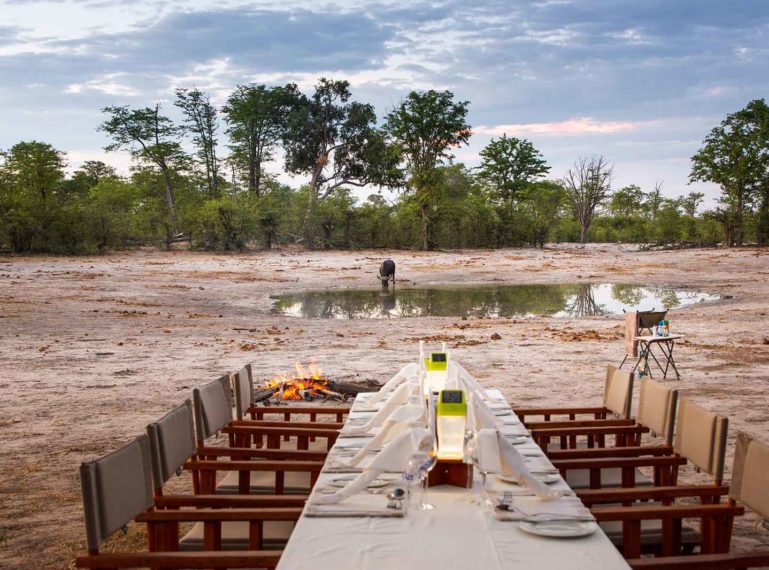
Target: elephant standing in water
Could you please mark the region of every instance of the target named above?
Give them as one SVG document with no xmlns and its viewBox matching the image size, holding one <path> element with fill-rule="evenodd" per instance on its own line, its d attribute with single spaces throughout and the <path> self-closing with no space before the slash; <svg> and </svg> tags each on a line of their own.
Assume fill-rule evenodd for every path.
<svg viewBox="0 0 769 570">
<path fill-rule="evenodd" d="M 395 285 L 395 270 L 396 268 L 395 263 L 392 259 L 388 258 L 382 262 L 379 271 L 379 278 L 381 282 L 383 288 L 388 288 L 390 279 Z"/>
</svg>

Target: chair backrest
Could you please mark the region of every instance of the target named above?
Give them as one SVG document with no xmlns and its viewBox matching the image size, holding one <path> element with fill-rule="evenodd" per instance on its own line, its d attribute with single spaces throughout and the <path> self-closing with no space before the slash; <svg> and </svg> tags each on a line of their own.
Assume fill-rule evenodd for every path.
<svg viewBox="0 0 769 570">
<path fill-rule="evenodd" d="M 648 428 L 654 433 L 663 437 L 668 445 L 672 445 L 673 441 L 675 418 L 678 396 L 678 391 L 667 387 L 660 383 L 647 379 L 641 381 L 639 401 L 638 423 Z"/>
<path fill-rule="evenodd" d="M 674 441 L 674 451 L 688 460 L 698 468 L 713 476 L 716 481 L 722 481 L 723 477 L 728 419 L 715 413 L 695 405 L 686 398 L 681 398 L 679 404 L 677 426 Z"/>
<path fill-rule="evenodd" d="M 665 319 L 667 311 L 640 311 L 637 313 L 638 317 L 638 325 L 639 329 L 650 329 L 659 323 L 659 321 Z"/>
<path fill-rule="evenodd" d="M 196 433 L 198 442 L 202 442 L 215 434 L 232 421 L 232 401 L 229 375 L 226 375 L 193 390 L 193 395 Z"/>
<path fill-rule="evenodd" d="M 603 404 L 603 406 L 621 417 L 630 418 L 631 410 L 633 387 L 633 373 L 620 370 L 610 364 L 607 368 Z"/>
<path fill-rule="evenodd" d="M 196 453 L 196 446 L 193 419 L 193 409 L 190 400 L 186 400 L 182 405 L 170 411 L 160 419 L 148 425 L 147 430 L 150 442 L 153 482 L 156 489 L 161 489 L 166 481 L 183 466 L 186 461 Z"/>
<path fill-rule="evenodd" d="M 248 408 L 254 403 L 254 388 L 251 367 L 250 363 L 236 373 L 232 373 L 232 382 L 234 387 L 236 407 L 236 415 L 238 419 L 242 419 L 247 412 Z"/>
<path fill-rule="evenodd" d="M 103 541 L 116 531 L 124 526 L 153 504 L 150 458 L 150 448 L 148 436 L 143 435 L 120 449 L 99 459 L 81 464 L 80 469 L 82 494 L 89 552 L 97 552 Z"/>
<path fill-rule="evenodd" d="M 637 338 L 639 329 L 638 320 L 638 313 L 634 311 L 629 311 L 625 315 L 624 337 L 626 353 L 629 357 L 636 358 L 638 355 L 638 343 Z"/>
<path fill-rule="evenodd" d="M 769 520 L 769 446 L 752 439 L 748 434 L 738 431 L 735 454 L 729 493 L 730 498 L 743 503 L 757 513 L 765 520 Z"/>
</svg>

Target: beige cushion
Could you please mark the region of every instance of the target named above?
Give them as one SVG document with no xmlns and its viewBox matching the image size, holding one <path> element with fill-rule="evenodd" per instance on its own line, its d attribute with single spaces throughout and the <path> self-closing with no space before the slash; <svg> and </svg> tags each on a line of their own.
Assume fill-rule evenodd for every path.
<svg viewBox="0 0 769 570">
<path fill-rule="evenodd" d="M 198 440 L 203 441 L 212 436 L 232 421 L 232 401 L 229 375 L 226 375 L 199 388 L 194 389 L 193 394 L 195 410 L 195 420 Z"/>
<path fill-rule="evenodd" d="M 745 453 L 744 466 L 742 473 L 740 493 L 742 502 L 765 519 L 769 519 L 769 447 L 754 440 L 749 442 Z"/>
<path fill-rule="evenodd" d="M 624 372 L 611 365 L 607 367 L 603 406 L 621 417 L 630 417 L 630 411 L 632 399 L 633 376 L 632 372 Z"/>
<path fill-rule="evenodd" d="M 253 397 L 254 393 L 250 364 L 233 374 L 233 385 L 235 394 L 236 412 L 238 419 L 242 419 L 244 415 L 248 410 L 249 406 L 253 404 Z"/>
<path fill-rule="evenodd" d="M 728 422 L 726 418 L 697 406 L 687 399 L 681 398 L 678 415 L 678 427 L 675 435 L 674 448 L 675 452 L 689 460 L 693 464 L 718 480 L 722 480 Z"/>
<path fill-rule="evenodd" d="M 222 522 L 222 550 L 249 550 L 249 523 L 245 521 Z M 263 549 L 268 550 L 278 550 L 283 548 L 289 539 L 295 525 L 295 521 L 265 521 L 263 528 Z M 204 523 L 196 523 L 192 528 L 180 541 L 180 550 L 187 551 L 203 550 L 204 536 Z"/>
<path fill-rule="evenodd" d="M 284 492 L 287 494 L 308 494 L 310 489 L 310 473 L 298 472 L 286 472 L 284 475 Z M 250 474 L 250 493 L 255 494 L 274 493 L 275 489 L 275 472 L 271 471 L 260 472 L 253 470 Z M 237 494 L 239 489 L 239 472 L 233 471 L 227 473 L 220 483 L 217 484 L 216 493 L 223 494 Z"/>
<path fill-rule="evenodd" d="M 672 444 L 678 391 L 667 387 L 662 384 L 645 378 L 641 383 L 639 400 L 638 423 L 648 428 L 658 435 L 663 436 L 668 444 Z"/>
<path fill-rule="evenodd" d="M 572 489 L 590 489 L 590 471 L 587 469 L 576 469 L 567 471 L 566 481 Z M 618 468 L 601 469 L 601 488 L 622 487 L 622 470 Z M 640 487 L 649 486 L 653 485 L 653 481 L 644 475 L 640 470 L 636 469 L 635 474 L 635 486 Z"/>
<path fill-rule="evenodd" d="M 94 461 L 83 463 L 80 468 L 82 494 L 86 524 L 88 549 L 93 551 L 97 550 L 105 539 L 153 505 L 153 497 L 150 460 L 150 448 L 147 435 L 143 435 L 127 445 L 112 453 Z"/>
<path fill-rule="evenodd" d="M 180 406 L 171 411 L 157 421 L 148 425 L 147 429 L 152 455 L 153 476 L 155 488 L 162 488 L 163 484 L 195 454 L 196 450 L 192 405 L 188 399 Z"/>
</svg>

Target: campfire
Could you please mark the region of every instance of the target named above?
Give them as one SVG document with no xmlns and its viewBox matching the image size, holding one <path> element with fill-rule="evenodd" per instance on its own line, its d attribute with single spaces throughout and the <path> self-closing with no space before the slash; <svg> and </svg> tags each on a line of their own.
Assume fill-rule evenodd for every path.
<svg viewBox="0 0 769 570">
<path fill-rule="evenodd" d="M 306 366 L 296 362 L 294 371 L 288 374 L 279 374 L 264 383 L 264 388 L 256 391 L 255 396 L 255 402 L 265 402 L 273 398 L 282 401 L 304 401 L 308 402 L 321 401 L 344 401 L 358 393 L 378 390 L 379 386 L 376 382 L 346 382 L 340 381 L 323 373 L 322 369 L 314 362 Z"/>
<path fill-rule="evenodd" d="M 300 363 L 295 363 L 295 372 L 290 376 L 283 374 L 278 375 L 265 383 L 265 389 L 273 389 L 281 400 L 305 400 L 310 401 L 322 398 L 326 399 L 333 396 L 342 396 L 329 388 L 329 379 L 324 376 L 322 370 L 313 362 L 306 368 Z"/>
</svg>

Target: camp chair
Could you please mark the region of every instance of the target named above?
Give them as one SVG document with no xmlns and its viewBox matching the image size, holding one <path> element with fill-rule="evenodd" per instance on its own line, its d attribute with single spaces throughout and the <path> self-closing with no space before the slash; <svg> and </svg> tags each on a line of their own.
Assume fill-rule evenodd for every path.
<svg viewBox="0 0 769 570">
<path fill-rule="evenodd" d="M 239 371 L 231 375 L 235 398 L 237 420 L 246 420 L 249 416 L 252 421 L 265 422 L 265 415 L 279 415 L 284 422 L 292 422 L 292 416 L 299 415 L 309 415 L 309 423 L 314 424 L 317 420 L 319 415 L 334 415 L 337 427 L 327 422 L 320 425 L 325 429 L 339 429 L 337 426 L 341 426 L 345 415 L 349 413 L 350 408 L 343 406 L 257 406 L 254 400 L 254 386 L 251 366 L 249 363 Z M 264 444 L 264 437 L 260 434 L 253 434 L 253 444 L 260 447 Z M 283 427 L 283 424 L 273 420 L 268 423 L 250 425 L 262 425 L 266 427 Z M 291 441 L 291 436 L 283 435 L 283 441 Z M 316 437 L 310 436 L 310 443 L 316 441 Z M 299 423 L 291 423 L 295 428 Z"/>
<path fill-rule="evenodd" d="M 731 484 L 728 495 L 727 507 L 733 507 L 741 503 L 752 510 L 766 522 L 769 518 L 769 446 L 754 440 L 746 433 L 738 433 L 733 466 Z M 683 557 L 662 557 L 647 559 L 633 559 L 628 561 L 632 568 L 644 569 L 648 568 L 663 569 L 726 569 L 756 567 L 769 567 L 769 550 L 741 553 L 729 553 L 727 536 L 721 539 L 725 544 L 724 552 L 719 554 L 706 554 Z M 724 533 L 730 532 L 730 525 L 724 525 Z"/>
<path fill-rule="evenodd" d="M 215 492 L 230 493 L 245 492 L 274 493 L 278 494 L 289 493 L 306 494 L 315 482 L 326 456 L 308 450 L 310 436 L 325 438 L 329 449 L 339 434 L 336 429 L 323 429 L 303 425 L 278 427 L 266 426 L 244 420 L 233 422 L 229 385 L 229 377 L 225 376 L 193 390 L 198 461 L 189 463 L 187 468 L 194 469 L 193 480 L 197 482 L 196 490 L 202 493 Z M 205 445 L 205 441 L 220 432 L 228 433 L 230 448 L 247 449 L 247 445 L 254 434 L 266 436 L 268 447 L 262 451 L 272 454 L 282 460 L 272 461 L 265 459 L 258 461 L 237 461 L 221 462 L 210 459 L 223 456 L 234 457 L 231 449 L 223 451 Z M 280 450 L 280 438 L 284 435 L 290 435 L 298 439 L 298 450 Z M 216 471 L 230 471 L 222 482 L 215 484 Z M 314 458 L 306 461 L 288 461 L 302 455 Z M 247 451 L 235 451 L 240 455 Z"/>
<path fill-rule="evenodd" d="M 99 459 L 82 464 L 80 468 L 81 482 L 87 537 L 88 553 L 76 557 L 76 567 L 104 569 L 123 568 L 272 568 L 278 564 L 281 552 L 259 550 L 262 539 L 259 532 L 261 522 L 276 520 L 297 520 L 301 513 L 301 508 L 233 509 L 154 509 L 149 438 L 143 435 L 120 449 Z M 148 552 L 116 553 L 99 553 L 104 541 L 118 530 L 126 527 L 132 520 L 147 524 Z M 235 553 L 214 551 L 220 546 L 220 525 L 223 520 L 247 521 L 250 529 L 249 544 L 253 549 Z M 207 528 L 205 545 L 208 551 L 204 553 L 178 552 L 178 531 L 180 523 L 203 521 Z"/>
<path fill-rule="evenodd" d="M 633 375 L 621 371 L 613 365 L 608 365 L 605 380 L 604 393 L 602 405 L 597 407 L 570 407 L 516 408 L 512 411 L 526 424 L 533 423 L 525 421 L 527 416 L 543 416 L 545 422 L 554 421 L 551 416 L 568 416 L 568 419 L 574 421 L 577 415 L 592 415 L 594 419 L 606 419 L 607 415 L 613 414 L 625 419 L 630 417 L 632 399 Z"/>
<path fill-rule="evenodd" d="M 663 555 L 677 554 L 683 546 L 690 550 L 700 543 L 704 552 L 724 552 L 723 536 L 726 531 L 731 532 L 731 526 L 724 527 L 722 517 L 735 515 L 737 511 L 716 511 L 713 521 L 706 508 L 702 513 L 703 524 L 700 533 L 681 523 L 681 518 L 695 518 L 699 515 L 683 506 L 660 516 L 659 508 L 671 505 L 676 498 L 698 497 L 702 505 L 717 504 L 720 497 L 729 491 L 723 484 L 724 462 L 728 422 L 726 418 L 697 406 L 686 399 L 681 399 L 672 456 L 626 457 L 603 459 L 553 461 L 554 466 L 563 472 L 575 466 L 590 469 L 611 467 L 621 462 L 623 472 L 644 466 L 654 467 L 654 487 L 590 489 L 576 491 L 577 495 L 594 513 L 604 529 L 611 540 L 622 547 L 627 558 L 640 555 L 641 550 L 661 550 Z M 713 484 L 677 486 L 678 468 L 687 462 L 712 476 Z M 623 512 L 620 507 L 594 507 L 605 503 L 626 505 L 629 510 Z M 660 501 L 662 505 L 650 503 L 637 504 L 636 501 Z M 623 483 L 633 482 L 633 477 L 625 477 L 623 473 Z"/>
<path fill-rule="evenodd" d="M 531 431 L 552 461 L 575 459 L 587 460 L 597 458 L 621 457 L 628 458 L 647 456 L 671 456 L 674 452 L 673 446 L 674 428 L 678 396 L 678 391 L 648 379 L 641 382 L 638 413 L 636 421 L 638 441 L 625 436 L 624 445 L 615 447 L 603 447 L 596 445 L 580 448 L 581 441 L 575 441 L 579 436 L 594 437 L 590 444 L 600 444 L 603 436 L 597 437 L 593 435 L 594 427 L 583 428 L 577 427 L 537 430 Z M 579 489 L 623 486 L 623 470 L 617 467 L 602 469 L 575 469 L 567 471 L 567 481 L 573 489 Z M 641 446 L 640 435 L 649 431 L 664 438 L 665 444 Z M 653 481 L 635 468 L 634 486 L 651 485 Z M 561 440 L 560 448 L 552 450 L 547 445 L 552 437 Z"/>
<path fill-rule="evenodd" d="M 170 496 L 163 493 L 164 484 L 175 474 L 181 474 L 182 470 L 191 468 L 195 463 L 196 448 L 192 404 L 188 401 L 172 410 L 160 419 L 148 425 L 147 430 L 150 442 L 155 503 L 158 508 L 204 507 L 213 508 L 274 507 L 303 508 L 307 496 L 267 495 L 182 495 Z M 249 549 L 249 521 L 232 521 L 223 523 L 221 529 L 222 549 Z M 270 521 L 261 528 L 262 548 L 269 549 L 283 548 L 294 526 L 292 521 Z M 205 525 L 198 522 L 181 540 L 179 545 L 182 550 L 200 550 L 204 547 Z M 234 450 L 238 459 L 252 459 L 275 454 L 273 450 L 245 450 Z M 228 469 L 228 465 L 221 465 L 222 469 Z M 276 469 L 273 464 L 269 469 Z M 256 467 L 267 467 L 263 464 Z"/>
</svg>

